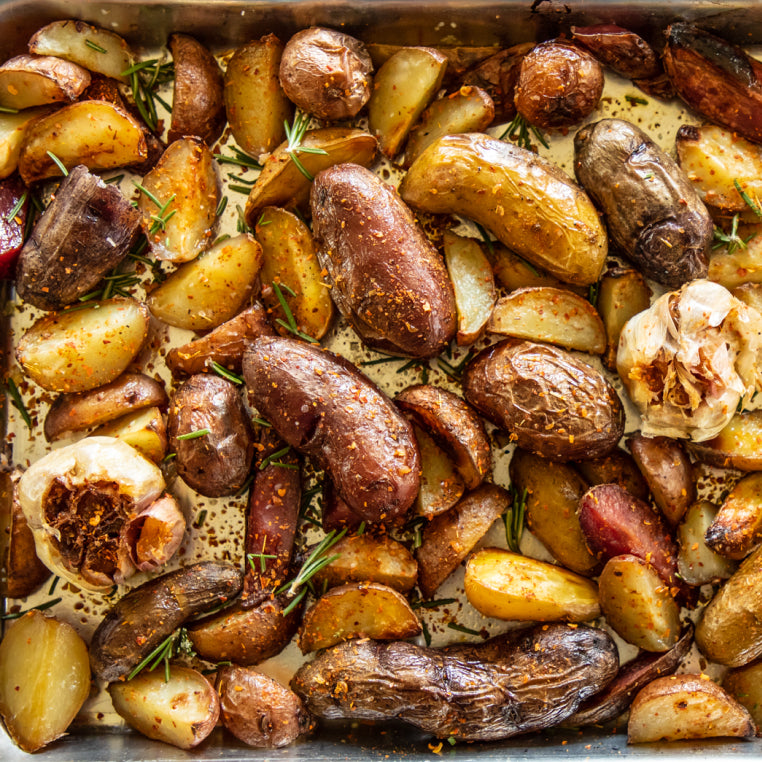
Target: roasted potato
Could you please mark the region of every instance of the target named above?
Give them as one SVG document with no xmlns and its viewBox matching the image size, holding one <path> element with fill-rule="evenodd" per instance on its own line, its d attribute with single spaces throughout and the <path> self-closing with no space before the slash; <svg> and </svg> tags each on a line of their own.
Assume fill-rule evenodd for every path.
<svg viewBox="0 0 762 762">
<path fill-rule="evenodd" d="M 585 576 L 594 576 L 601 563 L 588 549 L 578 516 L 578 503 L 589 486 L 571 465 L 553 462 L 517 448 L 511 458 L 510 469 L 511 484 L 519 495 L 526 495 L 525 514 L 528 528 L 563 566 L 576 573 Z"/>
<path fill-rule="evenodd" d="M 164 406 L 168 400 L 163 384 L 144 374 L 125 373 L 114 381 L 89 392 L 62 395 L 53 402 L 45 418 L 44 431 L 47 440 L 52 441 L 72 432 L 80 431 L 115 419 L 130 412 L 153 406 Z"/>
<path fill-rule="evenodd" d="M 762 284 L 747 283 L 732 289 L 732 295 L 738 299 L 762 314 Z"/>
<path fill-rule="evenodd" d="M 262 264 L 262 248 L 250 233 L 241 235 L 222 240 L 196 259 L 181 266 L 148 296 L 147 305 L 153 315 L 169 325 L 192 330 L 204 330 L 217 327 L 234 317 L 253 293 Z"/>
<path fill-rule="evenodd" d="M 225 109 L 223 98 L 223 74 L 216 60 L 206 47 L 189 35 L 176 33 L 169 36 L 168 45 L 172 55 L 174 67 L 174 86 L 170 127 L 167 138 L 171 142 L 184 137 L 196 136 L 210 146 L 220 137 L 226 122 Z"/>
<path fill-rule="evenodd" d="M 478 410 L 496 425 L 512 434 L 520 447 L 553 460 L 566 460 L 601 457 L 614 448 L 622 435 L 624 427 L 624 412 L 617 393 L 601 373 L 562 350 L 546 345 L 507 339 L 483 351 L 467 364 L 463 377 L 464 397 Z"/>
<path fill-rule="evenodd" d="M 224 78 L 224 102 L 228 121 L 235 140 L 243 151 L 255 157 L 273 150 L 285 137 L 284 122 L 290 121 L 293 115 L 293 107 L 283 91 L 279 81 L 279 68 L 284 46 L 275 35 L 269 34 L 237 49 L 228 63 Z"/>
<path fill-rule="evenodd" d="M 762 473 L 753 473 L 746 476 L 736 483 L 730 493 L 725 499 L 713 521 L 706 531 L 705 537 L 706 545 L 721 556 L 740 561 L 759 545 L 762 540 Z"/>
<path fill-rule="evenodd" d="M 284 93 L 301 110 L 323 120 L 340 120 L 354 117 L 371 97 L 373 64 L 363 43 L 344 33 L 321 27 L 311 27 L 292 36 L 286 45 L 280 62 L 279 77 Z"/>
<path fill-rule="evenodd" d="M 365 521 L 359 514 L 354 511 L 338 493 L 330 477 L 326 477 L 323 482 L 323 488 L 321 518 L 321 524 L 323 531 L 327 534 L 334 530 L 338 532 L 344 529 L 348 531 L 358 531 Z"/>
<path fill-rule="evenodd" d="M 658 678 L 643 688 L 635 698 L 631 706 L 628 724 L 628 743 L 651 743 L 662 740 L 671 741 L 687 739 L 700 739 L 726 736 L 751 739 L 755 734 L 755 727 L 751 717 L 745 708 L 733 699 L 720 687 L 705 675 L 683 674 Z"/>
<path fill-rule="evenodd" d="M 501 739 L 557 724 L 574 712 L 581 702 L 601 689 L 615 676 L 618 662 L 615 644 L 605 632 L 587 627 L 552 624 L 506 634 L 480 645 L 430 649 L 403 642 L 379 643 L 369 640 L 347 642 L 326 650 L 310 663 L 301 666 L 291 685 L 313 714 L 324 719 L 380 720 L 397 718 L 440 738 L 456 737 L 459 741 L 484 741 Z"/>
<path fill-rule="evenodd" d="M 607 238 L 596 211 L 587 195 L 559 168 L 529 151 L 482 134 L 444 136 L 429 146 L 413 164 L 400 185 L 400 194 L 404 201 L 419 210 L 442 214 L 456 213 L 470 218 L 488 228 L 507 247 L 566 282 L 584 285 L 598 281 L 607 253 Z M 480 171 L 484 165 L 493 167 L 490 173 Z"/>
<path fill-rule="evenodd" d="M 467 560 L 464 587 L 468 601 L 485 616 L 515 621 L 545 622 L 552 621 L 585 622 L 597 618 L 601 611 L 598 600 L 598 588 L 594 582 L 560 567 L 519 554 L 497 548 L 487 548 L 476 552 Z"/>
<path fill-rule="evenodd" d="M 670 288 L 676 288 L 693 279 L 706 277 L 708 254 L 713 238 L 713 223 L 696 191 L 675 162 L 635 125 L 620 119 L 605 119 L 579 130 L 575 137 L 575 173 L 578 180 L 603 210 L 611 238 L 641 270 L 644 275 Z"/>
<path fill-rule="evenodd" d="M 424 430 L 429 433 L 452 458 L 468 489 L 475 489 L 491 471 L 491 451 L 484 425 L 474 409 L 454 393 L 433 385 L 419 384 L 407 388 L 395 396 L 395 403 L 404 411 Z"/>
<path fill-rule="evenodd" d="M 220 699 L 221 717 L 224 727 L 249 747 L 273 749 L 290 745 L 300 736 L 310 731 L 314 724 L 311 717 L 304 707 L 300 698 L 292 691 L 265 675 L 243 667 L 227 666 L 218 671 L 217 688 Z"/>
<path fill-rule="evenodd" d="M 124 371 L 141 349 L 148 334 L 149 314 L 144 305 L 132 299 L 122 297 L 98 302 L 90 302 L 82 309 L 49 314 L 39 319 L 23 335 L 16 346 L 16 357 L 26 374 L 45 390 L 62 392 L 84 392 L 113 381 Z"/>
<path fill-rule="evenodd" d="M 156 407 L 151 407 L 130 413 L 100 427 L 93 432 L 93 436 L 112 437 L 124 441 L 154 463 L 160 464 L 167 455 L 168 444 L 165 421 L 160 409 Z"/>
<path fill-rule="evenodd" d="M 745 471 L 755 471 L 762 470 L 762 411 L 753 411 L 734 415 L 726 426 L 714 438 L 698 443 L 690 443 L 687 448 L 699 460 L 714 466 L 735 468 Z"/>
<path fill-rule="evenodd" d="M 760 672 L 762 662 L 756 662 L 746 666 L 730 670 L 725 676 L 722 682 L 722 687 L 739 703 L 747 709 L 757 727 L 757 733 L 759 737 L 762 724 L 762 682 Z"/>
<path fill-rule="evenodd" d="M 313 229 L 319 260 L 334 303 L 366 345 L 376 350 L 416 357 L 428 357 L 440 353 L 453 337 L 456 329 L 456 308 L 453 287 L 441 258 L 398 195 L 373 173 L 357 165 L 341 164 L 321 172 L 314 181 L 311 194 Z M 388 265 L 391 256 L 396 266 L 391 270 Z"/>
<path fill-rule="evenodd" d="M 622 76 L 633 80 L 654 78 L 662 72 L 656 53 L 643 38 L 631 31 L 612 24 L 599 24 L 587 27 L 571 27 L 572 39 L 588 50 L 602 63 L 615 71 Z"/>
<path fill-rule="evenodd" d="M 330 475 L 339 493 L 353 510 L 369 521 L 390 520 L 405 513 L 415 500 L 420 484 L 420 458 L 411 426 L 374 384 L 349 363 L 338 356 L 294 339 L 262 337 L 251 342 L 244 355 L 243 373 L 252 403 L 285 441 L 308 455 Z"/>
<path fill-rule="evenodd" d="M 729 578 L 736 569 L 736 563 L 718 554 L 706 544 L 705 536 L 719 509 L 709 501 L 701 500 L 690 506 L 678 528 L 677 538 L 679 547 L 678 558 L 678 574 L 688 585 L 701 585 Z"/>
<path fill-rule="evenodd" d="M 299 635 L 299 646 L 303 654 L 330 647 L 342 641 L 357 638 L 370 638 L 374 640 L 402 640 L 416 636 L 422 632 L 420 622 L 404 596 L 392 588 L 375 582 L 358 582 L 334 587 L 324 594 L 305 612 Z"/>
<path fill-rule="evenodd" d="M 509 494 L 503 488 L 490 484 L 484 484 L 465 496 L 449 511 L 433 518 L 423 529 L 421 545 L 416 550 L 419 574 L 418 584 L 425 598 L 431 598 L 437 589 L 465 558 L 486 533 L 498 517 L 502 515 L 510 504 Z"/>
<path fill-rule="evenodd" d="M 650 492 L 646 482 L 630 454 L 619 448 L 615 448 L 605 456 L 599 459 L 591 459 L 575 462 L 574 466 L 588 483 L 590 487 L 602 484 L 615 483 L 640 500 L 647 502 L 650 498 Z"/>
<path fill-rule="evenodd" d="M 0 113 L 0 178 L 4 179 L 13 174 L 17 168 L 22 144 L 27 128 L 38 118 L 50 113 L 52 107 L 43 106 L 36 108 L 26 109 L 17 113 Z"/>
<path fill-rule="evenodd" d="M 88 71 L 74 63 L 52 56 L 34 56 L 23 54 L 5 61 L 0 67 L 0 105 L 5 109 L 22 110 L 27 108 L 65 101 L 72 102 L 90 85 L 91 78 Z"/>
<path fill-rule="evenodd" d="M 761 228 L 757 225 L 747 225 L 741 224 L 735 232 L 739 239 L 746 242 L 746 246 L 737 246 L 732 252 L 727 245 L 713 252 L 709 260 L 707 279 L 717 283 L 728 289 L 734 289 L 741 285 L 762 283 L 762 236 L 758 235 Z"/>
<path fill-rule="evenodd" d="M 63 735 L 88 697 L 90 690 L 90 672 L 88 661 L 87 646 L 71 625 L 32 609 L 6 630 L 0 645 L 0 713 L 10 736 L 17 745 L 26 752 L 34 752 Z"/>
<path fill-rule="evenodd" d="M 496 241 L 491 241 L 492 249 L 489 253 L 490 260 L 496 277 L 506 290 L 511 291 L 525 287 L 538 286 L 566 287 L 559 279 L 554 277 L 541 268 L 536 267 L 525 259 Z M 580 293 L 587 290 L 580 287 L 571 286 L 572 289 L 578 288 Z"/>
<path fill-rule="evenodd" d="M 139 215 L 117 188 L 106 184 L 79 164 L 62 182 L 54 198 L 43 213 L 21 251 L 16 270 L 16 285 L 18 293 L 25 301 L 42 309 L 55 310 L 75 302 L 96 286 L 106 274 L 123 261 L 137 236 L 139 227 Z"/>
<path fill-rule="evenodd" d="M 177 472 L 190 487 L 205 496 L 216 497 L 236 494 L 248 477 L 254 451 L 254 442 L 248 415 L 235 385 L 222 377 L 212 374 L 199 374 L 193 376 L 181 385 L 172 396 L 167 427 L 170 448 L 176 455 Z"/>
<path fill-rule="evenodd" d="M 545 129 L 552 129 L 566 127 L 580 122 L 591 114 L 597 106 L 603 90 L 603 71 L 597 60 L 579 47 L 560 40 L 552 40 L 537 45 L 523 57 L 516 86 L 514 100 L 517 110 L 529 123 Z"/>
<path fill-rule="evenodd" d="M 108 612 L 93 634 L 89 655 L 93 673 L 100 680 L 112 682 L 128 674 L 169 635 L 190 617 L 228 601 L 238 593 L 242 584 L 241 572 L 226 562 L 206 561 L 188 566 L 152 579 L 133 589 L 119 600 Z"/>
<path fill-rule="evenodd" d="M 457 472 L 453 461 L 425 431 L 414 424 L 415 435 L 421 457 L 421 485 L 416 502 L 416 513 L 429 519 L 452 508 L 459 500 L 465 489 L 464 481 Z"/>
</svg>

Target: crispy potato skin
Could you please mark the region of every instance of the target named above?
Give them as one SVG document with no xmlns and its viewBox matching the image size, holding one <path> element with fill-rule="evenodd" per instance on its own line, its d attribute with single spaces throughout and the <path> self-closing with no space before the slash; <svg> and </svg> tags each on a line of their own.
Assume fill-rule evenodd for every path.
<svg viewBox="0 0 762 762">
<path fill-rule="evenodd" d="M 657 76 L 662 72 L 657 56 L 649 44 L 637 34 L 621 27 L 610 24 L 600 24 L 588 27 L 570 27 L 573 40 L 587 49 L 601 62 L 623 76 L 632 79 L 649 79 Z"/>
<path fill-rule="evenodd" d="M 216 375 L 198 374 L 185 381 L 173 395 L 168 418 L 168 433 L 171 450 L 177 454 L 176 460 L 178 473 L 188 485 L 205 496 L 214 497 L 233 494 L 240 489 L 248 476 L 253 456 L 253 439 L 248 417 L 235 385 Z M 203 436 L 182 440 L 177 438 L 204 429 L 210 430 Z"/>
<path fill-rule="evenodd" d="M 620 119 L 605 119 L 579 130 L 575 137 L 575 175 L 604 212 L 609 232 L 613 240 L 641 270 L 645 275 L 670 288 L 677 288 L 689 280 L 706 277 L 708 264 L 707 258 L 713 237 L 713 223 L 697 192 L 677 164 L 636 126 Z"/>
<path fill-rule="evenodd" d="M 558 167 L 529 151 L 482 134 L 447 135 L 429 146 L 413 164 L 400 185 L 400 196 L 415 209 L 438 214 L 454 213 L 471 218 L 491 230 L 502 244 L 566 282 L 583 285 L 598 281 L 607 253 L 607 238 L 597 212 L 587 194 Z M 482 171 L 485 166 L 492 168 L 490 172 Z"/>
<path fill-rule="evenodd" d="M 321 119 L 334 120 L 354 117 L 367 102 L 371 95 L 373 67 L 370 56 L 362 42 L 348 35 L 331 29 L 314 27 L 296 33 L 286 45 L 280 64 L 280 83 L 288 98 L 302 110 Z"/>
<path fill-rule="evenodd" d="M 415 357 L 427 357 L 439 354 L 456 333 L 456 311 L 454 291 L 445 266 L 438 254 L 416 223 L 412 214 L 394 190 L 365 168 L 352 164 L 340 164 L 323 171 L 314 180 L 311 195 L 313 229 L 319 261 L 326 273 L 335 305 L 367 345 L 374 349 Z"/>
<path fill-rule="evenodd" d="M 285 441 L 311 457 L 320 467 L 327 470 L 342 498 L 365 520 L 373 522 L 404 515 L 416 498 L 420 482 L 420 457 L 411 424 L 401 416 L 389 399 L 351 364 L 334 354 L 297 340 L 279 337 L 262 337 L 251 342 L 244 356 L 243 373 L 252 403 Z"/>
<path fill-rule="evenodd" d="M 603 71 L 598 61 L 586 52 L 575 46 L 559 41 L 549 41 L 536 46 L 523 58 L 515 93 L 516 110 L 531 123 L 546 129 L 560 128 L 578 123 L 588 116 L 596 107 L 603 91 Z"/>
<path fill-rule="evenodd" d="M 512 434 L 520 448 L 559 461 L 601 457 L 614 448 L 624 432 L 624 410 L 616 392 L 603 375 L 565 351 L 546 345 L 508 339 L 480 352 L 467 366 L 463 376 L 463 386 L 465 399 L 496 425 Z"/>
<path fill-rule="evenodd" d="M 363 719 L 378 720 L 398 718 L 440 738 L 454 736 L 463 742 L 496 740 L 557 724 L 575 711 L 583 700 L 603 688 L 617 673 L 616 647 L 605 632 L 590 628 L 553 624 L 504 635 L 476 646 L 458 646 L 445 649 L 429 649 L 405 642 L 381 643 L 367 640 L 344 643 L 322 651 L 314 661 L 301 667 L 291 684 L 311 712 L 324 719 Z"/>
</svg>

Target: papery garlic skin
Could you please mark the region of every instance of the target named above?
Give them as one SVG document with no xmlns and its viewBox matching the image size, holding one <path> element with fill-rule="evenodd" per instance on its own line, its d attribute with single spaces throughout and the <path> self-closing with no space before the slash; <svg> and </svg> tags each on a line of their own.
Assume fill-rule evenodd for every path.
<svg viewBox="0 0 762 762">
<path fill-rule="evenodd" d="M 19 481 L 19 500 L 35 539 L 37 555 L 51 570 L 82 588 L 94 591 L 103 590 L 122 582 L 136 571 L 136 548 L 141 533 L 135 531 L 136 520 L 143 514 L 148 514 L 154 503 L 165 493 L 165 482 L 160 469 L 123 441 L 110 437 L 89 437 L 51 452 L 29 467 Z M 167 541 L 172 554 L 181 542 L 177 538 L 180 522 L 184 531 L 184 517 L 173 499 L 175 514 L 169 507 L 158 513 L 170 524 Z M 148 565 L 137 565 L 154 570 L 165 554 L 155 549 Z M 77 548 L 81 557 L 76 559 Z"/>
<path fill-rule="evenodd" d="M 706 280 L 695 280 L 655 301 L 653 305 L 627 322 L 620 336 L 617 358 L 617 369 L 631 399 L 642 415 L 642 433 L 647 436 L 665 436 L 690 439 L 697 442 L 713 438 L 726 426 L 740 406 L 748 411 L 762 406 L 762 395 L 756 395 L 762 388 L 762 315 L 736 298 L 724 287 Z"/>
</svg>

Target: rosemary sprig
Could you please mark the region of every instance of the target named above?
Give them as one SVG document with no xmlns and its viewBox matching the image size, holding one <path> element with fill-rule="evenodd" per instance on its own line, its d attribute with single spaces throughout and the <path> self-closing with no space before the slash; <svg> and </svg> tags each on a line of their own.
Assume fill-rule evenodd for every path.
<svg viewBox="0 0 762 762">
<path fill-rule="evenodd" d="M 648 100 L 642 97 L 626 94 L 624 97 L 627 102 L 631 105 L 648 105 Z"/>
<path fill-rule="evenodd" d="M 420 608 L 425 609 L 430 609 L 449 604 L 457 603 L 457 599 L 453 598 L 446 598 L 442 599 L 435 599 L 428 601 L 421 600 L 411 603 L 411 608 L 416 609 Z"/>
<path fill-rule="evenodd" d="M 11 402 L 21 416 L 30 431 L 32 430 L 32 421 L 16 383 L 11 378 L 7 378 L 6 383 L 6 388 L 10 397 Z"/>
<path fill-rule="evenodd" d="M 251 419 L 253 423 L 257 424 L 266 428 L 271 428 L 272 424 L 260 417 L 254 417 Z"/>
<path fill-rule="evenodd" d="M 241 385 L 244 383 L 244 379 L 239 375 L 234 373 L 215 361 L 211 361 L 211 365 L 212 369 L 215 373 L 237 385 Z"/>
<path fill-rule="evenodd" d="M 298 169 L 310 183 L 314 179 L 310 172 L 306 169 L 298 157 L 298 153 L 327 155 L 326 151 L 320 148 L 306 147 L 301 144 L 307 130 L 309 119 L 303 112 L 298 111 L 291 126 L 287 121 L 283 121 L 287 139 L 287 146 L 285 151 Z"/>
<path fill-rule="evenodd" d="M 193 525 L 196 529 L 201 528 L 204 524 L 206 520 L 208 514 L 206 509 L 202 509 L 199 513 Z"/>
<path fill-rule="evenodd" d="M 260 471 L 264 470 L 269 465 L 291 465 L 289 464 L 284 464 L 278 460 L 291 450 L 291 446 L 287 444 L 287 446 L 269 455 L 263 459 L 259 466 Z"/>
<path fill-rule="evenodd" d="M 412 532 L 413 548 L 416 549 L 420 547 L 422 543 L 422 529 L 426 521 L 425 517 L 419 516 L 408 521 L 403 527 L 403 531 Z"/>
<path fill-rule="evenodd" d="M 427 647 L 431 646 L 432 639 L 427 625 L 423 620 L 421 623 L 422 633 Z"/>
<path fill-rule="evenodd" d="M 273 282 L 272 284 L 273 290 L 286 317 L 286 322 L 278 317 L 275 322 L 283 327 L 298 337 L 310 343 L 319 343 L 316 339 L 299 330 L 294 316 L 284 297 L 282 289 L 295 296 L 294 291 L 284 284 L 280 284 Z"/>
<path fill-rule="evenodd" d="M 246 185 L 231 184 L 228 185 L 228 190 L 247 196 L 251 193 L 251 187 Z"/>
<path fill-rule="evenodd" d="M 246 154 L 238 148 L 233 147 L 232 149 L 234 156 L 227 156 L 223 154 L 216 154 L 215 157 L 216 161 L 221 164 L 229 164 L 244 167 L 250 169 L 262 170 L 262 165 Z"/>
<path fill-rule="evenodd" d="M 134 102 L 141 116 L 151 130 L 156 131 L 158 127 L 158 119 L 155 102 L 156 98 L 155 90 L 161 85 L 172 80 L 174 76 L 174 65 L 170 63 L 162 64 L 159 59 L 152 59 L 135 64 L 124 71 L 121 75 L 129 77 Z M 163 105 L 168 108 L 167 104 L 160 100 Z"/>
<path fill-rule="evenodd" d="M 600 282 L 596 282 L 589 285 L 588 294 L 588 300 L 595 308 L 597 305 L 599 292 Z"/>
<path fill-rule="evenodd" d="M 52 151 L 49 150 L 45 152 L 50 158 L 57 166 L 61 172 L 64 177 L 68 176 L 69 172 L 63 163 Z"/>
<path fill-rule="evenodd" d="M 456 631 L 472 635 L 481 635 L 480 631 L 459 624 L 454 622 L 449 622 L 447 625 L 448 628 Z"/>
<path fill-rule="evenodd" d="M 179 435 L 176 437 L 178 441 L 184 441 L 191 440 L 205 436 L 211 433 L 210 428 L 205 428 Z"/>
<path fill-rule="evenodd" d="M 746 238 L 741 238 L 738 234 L 739 215 L 735 214 L 732 219 L 731 226 L 731 230 L 729 234 L 725 234 L 723 230 L 716 226 L 714 228 L 714 240 L 713 251 L 727 245 L 727 254 L 733 254 L 736 250 L 747 248 L 747 244 L 758 234 L 753 233 Z"/>
<path fill-rule="evenodd" d="M 542 146 L 548 149 L 549 145 L 544 135 L 534 126 L 528 123 L 521 114 L 517 114 L 504 131 L 498 139 L 503 140 L 507 137 L 517 143 L 518 146 L 532 151 L 531 135 L 533 135 Z"/>
<path fill-rule="evenodd" d="M 248 225 L 246 222 L 243 208 L 240 205 L 236 204 L 237 215 L 238 215 L 236 227 L 238 233 L 242 234 L 246 233 L 251 234 L 254 232 Z"/>
<path fill-rule="evenodd" d="M 19 109 L 14 108 L 10 107 L 0 107 L 0 113 L 16 114 L 19 113 Z"/>
<path fill-rule="evenodd" d="M 760 208 L 759 202 L 752 199 L 742 188 L 738 180 L 736 178 L 733 182 L 736 189 L 744 201 L 751 209 L 758 218 L 762 220 L 762 208 Z"/>
<path fill-rule="evenodd" d="M 363 520 L 360 524 L 355 532 L 356 536 L 361 536 L 365 533 L 366 527 L 366 522 Z"/>
<path fill-rule="evenodd" d="M 282 610 L 284 617 L 293 610 L 301 601 L 307 593 L 307 584 L 320 570 L 340 557 L 340 554 L 328 555 L 328 551 L 342 539 L 347 531 L 346 527 L 337 534 L 334 529 L 315 547 L 293 580 L 287 582 L 276 590 L 276 595 L 286 592 L 290 596 L 295 596 L 290 604 Z"/>
<path fill-rule="evenodd" d="M 107 54 L 107 50 L 92 40 L 88 39 L 85 39 L 85 45 L 95 51 L 103 54 Z"/>
<path fill-rule="evenodd" d="M 166 280 L 166 276 L 161 267 L 160 263 L 156 260 L 143 256 L 142 252 L 147 245 L 147 240 L 143 236 L 139 245 L 135 247 L 137 249 L 128 253 L 128 258 L 136 262 L 140 262 L 146 266 L 151 270 L 155 282 L 160 283 Z"/>
<path fill-rule="evenodd" d="M 227 207 L 228 201 L 228 196 L 224 195 L 221 199 L 216 210 L 215 216 L 220 217 L 223 213 Z"/>
<path fill-rule="evenodd" d="M 503 519 L 505 526 L 507 544 L 510 550 L 519 554 L 520 550 L 519 546 L 523 531 L 527 497 L 528 492 L 526 487 L 520 497 L 518 492 L 515 488 L 511 487 L 512 499 L 511 507 L 503 514 Z"/>
<path fill-rule="evenodd" d="M 249 187 L 250 188 L 255 184 L 256 180 L 252 179 L 247 179 L 240 176 L 234 173 L 227 173 L 227 176 L 230 180 L 241 183 L 241 184 Z"/>
<path fill-rule="evenodd" d="M 373 359 L 359 362 L 358 365 L 363 366 L 370 366 L 379 364 L 383 364 L 391 362 L 397 362 L 403 360 L 404 358 L 393 356 L 386 356 L 382 357 Z"/>
<path fill-rule="evenodd" d="M 265 553 L 266 537 L 263 540 L 262 551 L 256 554 L 252 553 L 247 554 L 246 558 L 253 572 L 256 572 L 254 561 L 255 559 L 259 559 L 260 572 L 265 574 L 266 568 L 266 561 L 269 559 L 276 559 L 277 555 Z"/>
<path fill-rule="evenodd" d="M 19 618 L 29 612 L 34 610 L 43 611 L 52 607 L 62 601 L 62 597 L 58 597 L 35 606 L 33 606 L 28 609 L 6 614 L 0 616 L 0 620 L 10 620 Z"/>
<path fill-rule="evenodd" d="M 321 495 L 323 487 L 318 485 L 306 490 L 302 495 L 299 514 L 299 518 L 302 519 L 315 526 L 320 526 L 320 519 L 315 508 L 312 504 L 312 498 L 317 495 Z M 321 500 L 318 497 L 318 502 Z"/>
<path fill-rule="evenodd" d="M 16 217 L 22 209 L 27 198 L 27 192 L 25 191 L 21 196 L 8 214 L 5 219 L 7 223 L 11 223 Z"/>
<path fill-rule="evenodd" d="M 48 593 L 49 596 L 53 595 L 59 582 L 60 582 L 60 576 L 56 575 L 53 579 L 49 588 Z"/>
<path fill-rule="evenodd" d="M 131 680 L 147 666 L 149 671 L 153 671 L 159 664 L 164 663 L 165 683 L 170 680 L 170 659 L 180 654 L 195 656 L 194 650 L 185 628 L 180 628 L 179 630 L 169 635 L 129 673 L 126 680 Z"/>
<path fill-rule="evenodd" d="M 177 194 L 173 194 L 164 204 L 150 191 L 141 184 L 137 182 L 133 181 L 134 186 L 152 202 L 159 210 L 157 214 L 150 215 L 150 219 L 154 220 L 149 232 L 152 236 L 160 230 L 166 230 L 166 223 L 176 214 L 177 210 L 168 211 L 169 206 L 174 202 Z"/>
<path fill-rule="evenodd" d="M 104 178 L 103 181 L 106 184 L 118 184 L 123 180 L 125 175 L 122 173 L 108 178 Z"/>
</svg>

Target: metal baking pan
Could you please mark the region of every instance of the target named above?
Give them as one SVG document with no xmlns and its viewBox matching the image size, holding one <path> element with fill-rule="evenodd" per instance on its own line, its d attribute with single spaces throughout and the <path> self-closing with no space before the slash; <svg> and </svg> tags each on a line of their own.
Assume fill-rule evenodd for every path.
<svg viewBox="0 0 762 762">
<path fill-rule="evenodd" d="M 758 0 L 672 0 L 591 1 L 575 0 L 446 0 L 439 2 L 404 0 L 137 0 L 102 2 L 45 0 L 12 0 L 0 3 L 0 61 L 25 51 L 28 39 L 40 26 L 57 19 L 78 18 L 121 33 L 138 51 L 161 47 L 171 31 L 192 34 L 217 52 L 273 32 L 283 39 L 312 24 L 339 28 L 368 42 L 423 45 L 505 45 L 554 37 L 574 24 L 617 23 L 654 41 L 670 21 L 688 20 L 743 46 L 762 45 L 762 3 Z M 627 747 L 625 733 L 606 731 L 551 731 L 492 744 L 432 745 L 431 738 L 400 724 L 378 725 L 355 723 L 324 727 L 309 739 L 282 750 L 255 751 L 219 729 L 195 751 L 187 752 L 150 740 L 107 721 L 89 719 L 72 727 L 70 735 L 39 752 L 50 762 L 124 760 L 305 760 L 432 759 L 433 754 L 475 762 L 510 758 L 536 761 L 550 759 L 606 759 L 616 756 L 665 760 L 741 757 L 762 760 L 762 741 L 731 741 L 687 742 Z M 10 333 L 7 304 L 12 297 L 10 283 L 0 286 L 0 361 L 4 373 L 10 365 Z M 33 455 L 21 449 L 7 425 L 8 409 L 1 408 L 6 450 L 0 453 L 0 471 L 6 455 L 20 462 Z M 0 760 L 7 762 L 29 758 L 0 731 Z"/>
</svg>

